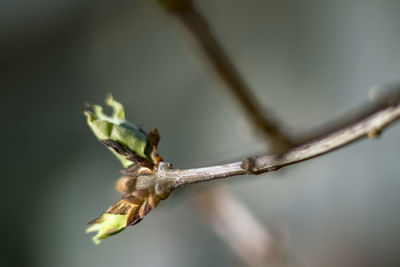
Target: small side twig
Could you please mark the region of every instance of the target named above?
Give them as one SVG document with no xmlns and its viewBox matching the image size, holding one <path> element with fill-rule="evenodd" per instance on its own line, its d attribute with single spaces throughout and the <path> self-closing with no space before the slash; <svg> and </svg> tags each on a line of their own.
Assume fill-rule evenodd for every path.
<svg viewBox="0 0 400 267">
<path fill-rule="evenodd" d="M 321 137 L 295 147 L 282 155 L 274 154 L 270 155 L 249 157 L 241 161 L 208 167 L 182 170 L 169 168 L 165 163 L 160 165 L 160 169 L 151 180 L 149 177 L 139 177 L 137 186 L 142 187 L 146 187 L 155 183 L 163 187 L 175 188 L 194 183 L 202 182 L 239 175 L 252 174 L 259 174 L 277 170 L 283 167 L 304 161 L 327 153 L 352 143 L 364 137 L 375 138 L 388 126 L 400 119 L 400 91 L 399 89 L 385 98 L 386 105 L 380 104 L 379 109 L 363 118 L 356 121 L 342 128 L 336 129 L 332 132 L 328 133 Z"/>
</svg>

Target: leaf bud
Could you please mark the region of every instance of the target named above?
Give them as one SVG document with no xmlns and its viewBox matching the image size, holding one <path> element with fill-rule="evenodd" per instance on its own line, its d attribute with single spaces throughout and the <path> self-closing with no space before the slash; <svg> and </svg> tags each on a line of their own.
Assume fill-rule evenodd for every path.
<svg viewBox="0 0 400 267">
<path fill-rule="evenodd" d="M 123 194 L 125 194 L 132 193 L 135 189 L 135 179 L 132 177 L 126 176 L 120 177 L 117 181 L 115 186 L 117 190 L 118 191 Z"/>
</svg>

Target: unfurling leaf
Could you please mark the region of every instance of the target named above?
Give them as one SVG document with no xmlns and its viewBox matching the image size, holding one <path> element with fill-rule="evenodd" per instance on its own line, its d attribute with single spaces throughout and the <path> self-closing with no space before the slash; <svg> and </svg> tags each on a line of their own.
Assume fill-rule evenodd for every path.
<svg viewBox="0 0 400 267">
<path fill-rule="evenodd" d="M 113 112 L 111 116 L 104 114 L 102 106 L 96 105 L 90 105 L 84 109 L 84 113 L 87 118 L 87 122 L 89 126 L 98 139 L 104 144 L 116 155 L 123 165 L 125 167 L 129 167 L 135 164 L 136 161 L 147 162 L 151 165 L 155 160 L 152 155 L 157 144 L 152 140 L 158 140 L 157 130 L 153 130 L 149 136 L 144 131 L 138 127 L 125 120 L 125 114 L 123 106 L 110 96 L 106 100 L 106 104 L 112 108 Z"/>
<path fill-rule="evenodd" d="M 90 225 L 85 232 L 90 232 L 97 231 L 97 234 L 93 237 L 93 241 L 97 244 L 99 244 L 101 240 L 111 236 L 120 232 L 129 226 L 134 225 L 141 221 L 150 211 L 156 207 L 161 200 L 161 198 L 157 196 L 153 192 L 146 190 L 139 190 L 129 194 L 127 194 L 98 218 L 89 223 Z M 163 195 L 163 199 L 167 197 L 167 195 Z"/>
<path fill-rule="evenodd" d="M 92 239 L 97 245 L 101 240 L 120 232 L 129 226 L 137 223 L 142 220 L 144 216 L 157 206 L 160 201 L 168 197 L 169 192 L 155 192 L 155 185 L 150 182 L 148 188 L 136 189 L 136 178 L 143 175 L 147 180 L 147 176 L 155 174 L 159 163 L 162 159 L 157 152 L 157 145 L 159 141 L 159 137 L 157 129 L 153 129 L 148 136 L 142 129 L 125 120 L 125 113 L 122 104 L 116 101 L 111 96 L 106 99 L 106 104 L 112 107 L 113 111 L 111 116 L 104 114 L 101 106 L 97 105 L 90 105 L 84 109 L 84 113 L 87 118 L 87 123 L 100 142 L 107 146 L 118 158 L 125 168 L 121 172 L 126 175 L 119 179 L 116 185 L 118 191 L 124 194 L 123 198 L 110 208 L 98 218 L 90 222 L 86 232 L 98 232 Z"/>
<path fill-rule="evenodd" d="M 116 234 L 120 232 L 126 228 L 127 215 L 125 214 L 118 214 L 104 213 L 100 218 L 96 219 L 94 223 L 89 227 L 87 228 L 86 233 L 98 231 L 97 232 L 97 234 L 92 238 L 95 243 L 98 244 L 102 241 L 101 240 L 110 236 Z"/>
</svg>

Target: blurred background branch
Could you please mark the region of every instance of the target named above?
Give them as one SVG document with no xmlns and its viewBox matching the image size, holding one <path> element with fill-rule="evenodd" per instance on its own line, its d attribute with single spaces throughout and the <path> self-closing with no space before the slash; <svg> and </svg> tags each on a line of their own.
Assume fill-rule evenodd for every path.
<svg viewBox="0 0 400 267">
<path fill-rule="evenodd" d="M 157 0 L 176 17 L 194 38 L 213 68 L 219 76 L 226 84 L 229 90 L 235 96 L 237 100 L 242 106 L 253 124 L 255 129 L 261 133 L 263 137 L 269 141 L 274 152 L 282 153 L 294 145 L 292 140 L 284 133 L 279 129 L 277 122 L 273 121 L 271 117 L 268 117 L 264 114 L 262 106 L 251 92 L 249 88 L 235 66 L 214 35 L 206 19 L 196 8 L 192 0 Z"/>
<path fill-rule="evenodd" d="M 215 231 L 233 250 L 246 265 L 258 267 L 267 266 L 288 266 L 288 260 L 282 239 L 280 234 L 275 233 L 268 231 L 265 225 L 261 224 L 243 203 L 232 196 L 232 194 L 220 188 L 213 188 L 198 194 L 194 198 L 196 206 L 201 210 Z"/>
</svg>

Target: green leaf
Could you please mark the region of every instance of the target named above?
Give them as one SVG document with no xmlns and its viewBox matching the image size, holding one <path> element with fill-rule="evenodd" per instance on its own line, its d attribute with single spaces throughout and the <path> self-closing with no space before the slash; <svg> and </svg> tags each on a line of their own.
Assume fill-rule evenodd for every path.
<svg viewBox="0 0 400 267">
<path fill-rule="evenodd" d="M 87 228 L 86 233 L 93 232 L 97 232 L 97 234 L 92 238 L 95 244 L 99 244 L 102 240 L 118 233 L 125 229 L 127 226 L 127 214 L 118 214 L 104 213 L 101 217 L 97 219 L 92 225 Z"/>
<path fill-rule="evenodd" d="M 98 139 L 103 140 L 112 140 L 127 147 L 133 152 L 140 157 L 151 160 L 151 145 L 148 139 L 148 135 L 143 130 L 136 126 L 125 120 L 125 114 L 123 105 L 112 98 L 110 95 L 105 101 L 107 105 L 111 107 L 113 110 L 111 117 L 105 114 L 102 107 L 98 105 L 90 105 L 89 108 L 84 110 L 84 113 L 87 118 L 87 122 L 89 126 Z M 125 168 L 132 166 L 134 162 L 119 154 L 111 148 L 109 148 L 117 157 Z"/>
</svg>

